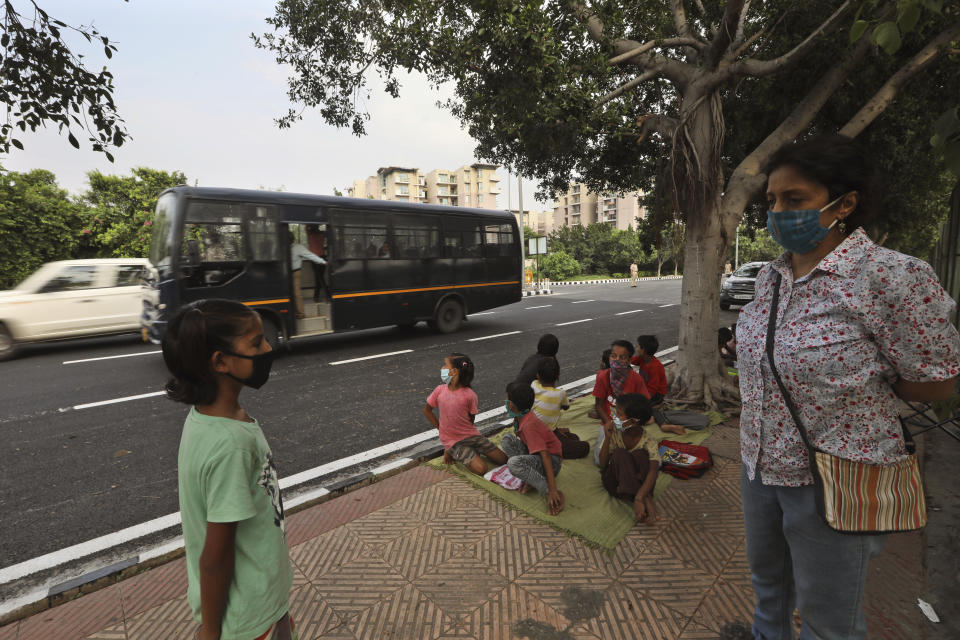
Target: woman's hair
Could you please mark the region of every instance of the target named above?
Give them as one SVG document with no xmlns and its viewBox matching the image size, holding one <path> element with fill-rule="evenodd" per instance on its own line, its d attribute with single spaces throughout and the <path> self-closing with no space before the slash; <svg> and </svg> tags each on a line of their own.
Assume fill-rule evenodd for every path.
<svg viewBox="0 0 960 640">
<path fill-rule="evenodd" d="M 616 399 L 616 406 L 629 418 L 636 419 L 642 426 L 649 421 L 652 414 L 652 407 L 649 399 L 641 394 L 633 393 L 620 395 Z"/>
<path fill-rule="evenodd" d="M 601 357 L 601 363 L 603 369 L 609 369 L 610 367 L 609 362 L 610 356 L 613 350 L 609 348 L 603 351 Z"/>
<path fill-rule="evenodd" d="M 625 348 L 628 352 L 629 356 L 633 356 L 635 352 L 634 344 L 627 340 L 614 340 L 611 344 L 611 352 L 613 347 L 617 346 Z"/>
<path fill-rule="evenodd" d="M 506 388 L 507 397 L 516 407 L 521 412 L 526 412 L 533 406 L 535 399 L 535 394 L 531 386 L 523 383 L 514 381 L 508 384 Z"/>
<path fill-rule="evenodd" d="M 659 343 L 655 335 L 642 335 L 637 338 L 637 345 L 642 348 L 647 355 L 654 356 L 658 350 L 659 346 Z"/>
<path fill-rule="evenodd" d="M 250 330 L 250 324 L 255 312 L 237 302 L 219 299 L 209 299 L 194 302 L 184 306 L 169 322 L 162 343 L 162 351 L 165 364 L 172 376 L 165 386 L 168 397 L 176 401 L 191 405 L 212 403 L 216 398 L 218 387 L 217 378 L 211 366 L 210 358 L 215 351 L 233 350 L 234 340 Z"/>
<path fill-rule="evenodd" d="M 800 142 L 787 144 L 774 153 L 766 167 L 768 177 L 776 169 L 785 166 L 790 166 L 807 179 L 826 187 L 828 192 L 828 203 L 852 191 L 858 191 L 858 203 L 855 209 L 845 220 L 848 234 L 871 221 L 879 211 L 879 196 L 876 172 L 863 150 L 851 139 L 837 134 L 814 137 Z"/>
<path fill-rule="evenodd" d="M 470 387 L 474 377 L 475 372 L 475 368 L 473 363 L 467 355 L 460 353 L 453 353 L 448 356 L 452 369 L 458 372 L 458 385 L 464 387 Z"/>
<path fill-rule="evenodd" d="M 556 356 L 559 348 L 559 341 L 556 335 L 547 333 L 540 337 L 537 347 L 537 353 L 542 355 L 551 356 Z"/>
<path fill-rule="evenodd" d="M 544 357 L 540 362 L 538 367 L 537 374 L 539 376 L 541 383 L 552 386 L 556 383 L 559 377 L 559 364 L 556 358 L 552 357 Z"/>
</svg>

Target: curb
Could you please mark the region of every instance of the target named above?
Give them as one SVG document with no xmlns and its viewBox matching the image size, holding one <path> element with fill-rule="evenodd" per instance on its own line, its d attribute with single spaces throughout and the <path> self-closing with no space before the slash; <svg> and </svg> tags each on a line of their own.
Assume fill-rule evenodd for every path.
<svg viewBox="0 0 960 640">
<path fill-rule="evenodd" d="M 551 286 L 587 285 L 592 284 L 621 283 L 629 282 L 630 278 L 612 278 L 608 279 L 575 281 L 564 281 L 550 282 Z M 675 276 L 670 275 L 658 277 L 654 276 L 638 277 L 636 281 L 646 281 L 667 280 L 682 279 L 683 275 Z"/>
<path fill-rule="evenodd" d="M 549 295 L 553 292 L 549 289 L 533 289 L 529 290 L 523 290 L 523 297 L 527 297 L 541 295 Z"/>
</svg>

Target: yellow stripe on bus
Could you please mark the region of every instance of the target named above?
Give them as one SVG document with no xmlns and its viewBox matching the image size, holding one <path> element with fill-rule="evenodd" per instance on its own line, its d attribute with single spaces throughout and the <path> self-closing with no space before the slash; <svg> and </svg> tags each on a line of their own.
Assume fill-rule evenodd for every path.
<svg viewBox="0 0 960 640">
<path fill-rule="evenodd" d="M 285 299 L 279 299 L 256 301 L 249 301 L 241 303 L 247 306 L 252 306 L 269 304 L 273 304 L 288 303 L 291 299 L 287 298 Z"/>
<path fill-rule="evenodd" d="M 449 289 L 469 288 L 480 287 L 505 285 L 520 284 L 520 280 L 512 281 L 458 285 L 451 285 L 409 289 L 385 290 L 381 291 L 365 292 L 342 294 L 337 294 L 332 296 L 333 299 L 380 295 L 385 295 Z"/>
</svg>

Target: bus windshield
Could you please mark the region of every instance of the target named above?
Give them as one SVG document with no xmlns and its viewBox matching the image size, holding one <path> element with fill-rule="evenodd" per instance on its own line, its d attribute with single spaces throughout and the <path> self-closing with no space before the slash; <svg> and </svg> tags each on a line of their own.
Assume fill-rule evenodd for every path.
<svg viewBox="0 0 960 640">
<path fill-rule="evenodd" d="M 168 193 L 161 196 L 158 201 L 155 212 L 149 257 L 151 262 L 158 271 L 164 272 L 172 268 L 171 256 L 172 244 L 171 232 L 173 225 L 177 197 L 172 193 Z"/>
</svg>

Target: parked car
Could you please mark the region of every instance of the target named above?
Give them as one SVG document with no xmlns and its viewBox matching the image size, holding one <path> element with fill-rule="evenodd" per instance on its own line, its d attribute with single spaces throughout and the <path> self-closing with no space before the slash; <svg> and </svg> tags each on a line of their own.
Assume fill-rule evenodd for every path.
<svg viewBox="0 0 960 640">
<path fill-rule="evenodd" d="M 721 287 L 720 298 L 720 308 L 727 311 L 731 305 L 743 306 L 754 300 L 756 278 L 759 272 L 768 262 L 750 262 L 742 265 L 733 273 L 724 279 Z"/>
<path fill-rule="evenodd" d="M 0 292 L 0 361 L 12 358 L 23 343 L 63 339 L 77 337 L 138 331 L 142 307 L 140 282 L 142 272 L 150 265 L 147 259 L 123 258 L 119 259 L 93 259 L 60 261 L 45 264 L 14 289 Z"/>
</svg>

